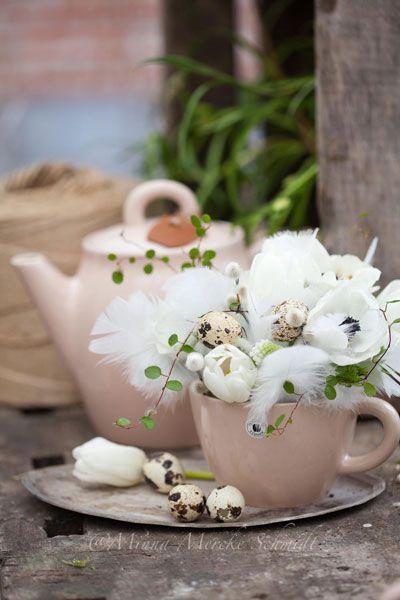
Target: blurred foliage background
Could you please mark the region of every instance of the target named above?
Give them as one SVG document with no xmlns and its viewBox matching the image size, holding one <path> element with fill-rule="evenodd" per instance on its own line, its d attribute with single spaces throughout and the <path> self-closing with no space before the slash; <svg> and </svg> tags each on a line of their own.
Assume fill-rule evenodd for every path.
<svg viewBox="0 0 400 600">
<path fill-rule="evenodd" d="M 262 48 L 227 31 L 220 34 L 228 36 L 233 48 L 238 47 L 254 56 L 259 64 L 259 75 L 255 81 L 248 82 L 216 68 L 189 55 L 166 54 L 148 61 L 168 65 L 167 95 L 180 112 L 179 118 L 166 131 L 152 132 L 138 150 L 142 157 L 142 173 L 145 178 L 164 176 L 184 182 L 196 192 L 201 209 L 216 218 L 230 220 L 243 226 L 249 240 L 260 225 L 264 223 L 269 233 L 284 227 L 297 229 L 306 225 L 316 225 L 315 192 L 316 174 L 314 64 L 312 2 L 300 0 L 258 0 L 257 6 L 262 25 Z M 221 87 L 229 88 L 235 92 L 227 97 L 232 99 L 224 107 L 212 102 L 212 92 Z"/>
</svg>

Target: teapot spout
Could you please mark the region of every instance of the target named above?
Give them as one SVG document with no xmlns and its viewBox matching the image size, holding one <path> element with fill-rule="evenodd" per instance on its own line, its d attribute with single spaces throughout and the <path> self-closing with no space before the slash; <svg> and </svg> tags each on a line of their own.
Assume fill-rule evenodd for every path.
<svg viewBox="0 0 400 600">
<path fill-rule="evenodd" d="M 72 300 L 75 278 L 67 276 L 51 264 L 45 256 L 39 253 L 20 253 L 11 257 L 10 263 L 18 272 L 30 296 L 42 317 L 44 324 L 56 346 L 70 368 L 72 367 L 71 358 L 72 345 L 70 339 L 72 312 Z"/>
</svg>

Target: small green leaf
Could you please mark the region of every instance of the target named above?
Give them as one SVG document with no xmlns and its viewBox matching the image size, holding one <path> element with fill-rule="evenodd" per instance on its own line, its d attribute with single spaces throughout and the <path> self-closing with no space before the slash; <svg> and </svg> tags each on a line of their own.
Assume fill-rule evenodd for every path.
<svg viewBox="0 0 400 600">
<path fill-rule="evenodd" d="M 172 347 L 173 346 L 178 342 L 178 335 L 174 333 L 175 334 L 170 335 L 169 339 L 168 340 L 168 345 Z"/>
<path fill-rule="evenodd" d="M 198 248 L 194 247 L 189 250 L 189 255 L 192 260 L 193 260 L 199 257 L 200 256 L 200 252 Z"/>
<path fill-rule="evenodd" d="M 395 324 L 396 324 L 400 323 L 400 318 L 395 319 L 393 322 L 392 320 L 392 325 Z"/>
<path fill-rule="evenodd" d="M 205 232 L 206 233 L 204 228 L 200 227 L 198 227 L 197 229 L 196 227 L 196 232 L 197 236 L 201 238 L 205 236 Z"/>
<path fill-rule="evenodd" d="M 275 431 L 275 427 L 274 426 L 270 424 L 269 426 L 268 424 L 265 434 L 266 438 L 268 436 Z"/>
<path fill-rule="evenodd" d="M 386 302 L 386 304 L 388 304 L 399 303 L 400 301 L 400 299 L 395 299 L 397 300 L 391 300 Z"/>
<path fill-rule="evenodd" d="M 275 428 L 278 428 L 284 420 L 285 418 L 285 414 L 280 414 L 282 415 L 279 415 L 275 422 Z"/>
<path fill-rule="evenodd" d="M 115 261 L 117 258 L 116 254 L 112 253 L 109 253 L 107 257 L 109 261 Z"/>
<path fill-rule="evenodd" d="M 153 249 L 148 249 L 145 254 L 146 258 L 151 259 L 153 259 L 155 256 L 155 250 Z"/>
<path fill-rule="evenodd" d="M 338 381 L 338 379 L 337 377 L 333 375 L 329 375 L 326 379 L 326 383 L 333 386 L 337 385 Z"/>
<path fill-rule="evenodd" d="M 202 258 L 205 260 L 209 260 L 209 261 L 215 258 L 216 256 L 216 252 L 213 250 L 206 250 L 203 254 Z"/>
<path fill-rule="evenodd" d="M 283 385 L 283 387 L 286 393 L 289 394 L 293 394 L 295 393 L 295 389 L 293 383 L 289 381 L 285 381 Z"/>
<path fill-rule="evenodd" d="M 212 265 L 211 261 L 204 259 L 203 259 L 201 263 L 203 267 L 204 266 L 207 267 L 211 267 Z"/>
<path fill-rule="evenodd" d="M 131 426 L 132 423 L 131 420 L 124 417 L 120 417 L 115 421 L 115 425 L 122 428 Z"/>
<path fill-rule="evenodd" d="M 292 424 L 293 423 L 293 419 L 291 418 L 289 418 L 287 422 L 288 424 Z"/>
<path fill-rule="evenodd" d="M 202 220 L 205 224 L 209 224 L 211 221 L 211 216 L 208 214 L 203 214 L 201 218 Z"/>
<path fill-rule="evenodd" d="M 369 397 L 373 397 L 375 396 L 377 392 L 376 387 L 372 384 L 370 382 L 366 381 L 363 386 L 365 394 Z"/>
<path fill-rule="evenodd" d="M 155 365 L 154 365 L 147 367 L 144 371 L 146 377 L 150 379 L 156 379 L 160 377 L 162 373 L 160 367 Z"/>
<path fill-rule="evenodd" d="M 192 225 L 197 229 L 197 228 L 201 227 L 201 222 L 200 218 L 196 215 L 192 215 L 190 220 L 191 220 Z"/>
<path fill-rule="evenodd" d="M 121 271 L 114 271 L 112 274 L 112 281 L 116 284 L 120 284 L 123 282 L 124 278 L 123 272 Z"/>
<path fill-rule="evenodd" d="M 87 558 L 88 559 L 78 559 L 66 560 L 62 560 L 62 562 L 66 565 L 81 569 L 86 567 L 89 563 L 91 561 Z"/>
<path fill-rule="evenodd" d="M 194 351 L 194 348 L 191 346 L 187 344 L 184 344 L 181 349 L 181 351 L 186 353 L 190 353 Z"/>
<path fill-rule="evenodd" d="M 182 270 L 189 268 L 193 267 L 192 266 L 192 264 L 188 262 L 186 262 L 182 264 L 181 267 Z"/>
<path fill-rule="evenodd" d="M 328 400 L 334 400 L 336 397 L 336 390 L 334 386 L 332 385 L 327 384 L 325 387 L 324 391 L 325 395 Z"/>
<path fill-rule="evenodd" d="M 143 271 L 147 274 L 151 274 L 153 271 L 153 265 L 149 263 L 145 265 L 144 264 Z"/>
<path fill-rule="evenodd" d="M 166 389 L 167 388 L 172 391 L 176 391 L 177 392 L 182 391 L 183 387 L 182 383 L 178 380 L 169 380 L 166 385 Z"/>
<path fill-rule="evenodd" d="M 155 426 L 155 421 L 151 418 L 153 417 L 148 416 L 144 415 L 146 416 L 142 416 L 139 420 L 141 424 L 142 423 L 146 429 L 152 430 Z"/>
<path fill-rule="evenodd" d="M 129 263 L 133 264 L 134 263 L 136 262 L 136 257 L 129 257 Z"/>
<path fill-rule="evenodd" d="M 170 262 L 168 261 L 170 260 L 168 256 L 162 256 L 161 259 L 162 262 L 166 263 Z"/>
</svg>

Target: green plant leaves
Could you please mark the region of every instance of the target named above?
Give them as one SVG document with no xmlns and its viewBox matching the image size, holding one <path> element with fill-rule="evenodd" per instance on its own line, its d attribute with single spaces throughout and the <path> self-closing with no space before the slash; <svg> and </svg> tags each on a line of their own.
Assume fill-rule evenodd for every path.
<svg viewBox="0 0 400 600">
<path fill-rule="evenodd" d="M 286 393 L 289 394 L 293 394 L 295 393 L 295 389 L 293 383 L 289 381 L 285 381 L 283 385 L 283 387 Z"/>
<path fill-rule="evenodd" d="M 140 422 L 146 429 L 151 430 L 155 427 L 155 422 L 152 417 L 145 415 L 146 416 L 142 416 L 139 420 Z"/>
<path fill-rule="evenodd" d="M 150 379 L 158 379 L 162 374 L 160 367 L 155 365 L 154 365 L 147 367 L 144 371 L 146 377 Z"/>
<path fill-rule="evenodd" d="M 112 272 L 112 281 L 116 284 L 120 284 L 123 282 L 124 278 L 123 272 L 119 270 Z"/>
<path fill-rule="evenodd" d="M 328 400 L 333 400 L 335 399 L 337 395 L 335 387 L 332 385 L 327 384 L 325 387 L 324 392 L 325 395 Z"/>
<path fill-rule="evenodd" d="M 131 420 L 127 418 L 123 417 L 119 417 L 115 422 L 115 425 L 122 428 L 130 427 L 132 424 Z"/>
<path fill-rule="evenodd" d="M 280 414 L 276 420 L 274 425 L 276 429 L 281 425 L 285 418 L 285 414 Z"/>
<path fill-rule="evenodd" d="M 172 391 L 179 392 L 183 390 L 183 386 L 181 382 L 177 380 L 169 380 L 166 384 L 166 388 Z"/>
<path fill-rule="evenodd" d="M 178 342 L 178 335 L 174 333 L 175 334 L 170 335 L 169 339 L 168 340 L 168 345 L 172 347 L 173 346 Z"/>
<path fill-rule="evenodd" d="M 366 381 L 363 386 L 363 388 L 365 393 L 368 397 L 372 397 L 376 396 L 377 392 L 376 387 L 372 384 L 370 382 Z"/>
</svg>

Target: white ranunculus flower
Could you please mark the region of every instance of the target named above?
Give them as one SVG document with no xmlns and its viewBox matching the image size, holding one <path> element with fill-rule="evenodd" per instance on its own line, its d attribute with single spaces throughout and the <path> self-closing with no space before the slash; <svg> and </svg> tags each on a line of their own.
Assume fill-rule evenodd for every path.
<svg viewBox="0 0 400 600">
<path fill-rule="evenodd" d="M 105 484 L 118 487 L 128 487 L 138 484 L 142 479 L 142 468 L 147 459 L 146 455 L 140 448 L 121 445 L 111 442 L 101 437 L 96 437 L 81 445 L 73 449 L 72 454 L 76 462 L 74 466 L 73 475 L 80 480 L 88 483 Z"/>
<path fill-rule="evenodd" d="M 223 344 L 216 347 L 205 356 L 205 367 L 203 371 L 203 380 L 208 390 L 221 400 L 231 403 L 235 402 L 242 403 L 248 400 L 256 378 L 257 370 L 252 360 L 243 352 L 236 347 L 230 344 Z"/>
<path fill-rule="evenodd" d="M 378 301 L 369 291 L 353 282 L 347 281 L 340 284 L 321 298 L 309 314 L 307 323 L 303 330 L 303 337 L 306 342 L 327 352 L 333 362 L 339 365 L 355 364 L 371 358 L 376 355 L 385 343 L 387 334 L 387 327 L 384 319 L 379 309 Z"/>
</svg>

